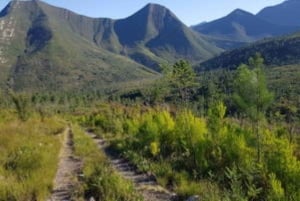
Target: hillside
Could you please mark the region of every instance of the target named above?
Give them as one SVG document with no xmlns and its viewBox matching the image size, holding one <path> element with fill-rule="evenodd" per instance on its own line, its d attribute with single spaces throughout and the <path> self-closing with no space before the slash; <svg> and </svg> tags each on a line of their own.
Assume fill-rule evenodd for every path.
<svg viewBox="0 0 300 201">
<path fill-rule="evenodd" d="M 1 67 L 3 70 L 1 74 L 1 86 L 7 85 L 16 90 L 36 91 L 49 90 L 66 90 L 96 88 L 102 88 L 114 82 L 126 82 L 129 80 L 138 80 L 153 77 L 155 74 L 141 65 L 125 57 L 114 54 L 86 40 L 78 34 L 73 32 L 70 26 L 66 26 L 63 20 L 59 20 L 53 11 L 55 9 L 39 1 L 14 1 L 9 4 L 2 13 L 1 19 L 4 26 L 2 33 L 3 37 L 1 41 L 4 44 L 2 54 L 2 62 Z"/>
<path fill-rule="evenodd" d="M 215 44 L 220 47 L 227 49 L 238 47 L 247 43 L 250 43 L 258 40 L 264 38 L 282 35 L 287 33 L 291 33 L 299 28 L 292 26 L 285 26 L 273 24 L 261 18 L 250 13 L 240 9 L 237 9 L 228 15 L 224 17 L 208 23 L 197 25 L 192 28 L 197 31 L 210 37 Z"/>
<path fill-rule="evenodd" d="M 193 62 L 202 61 L 212 57 L 222 51 L 220 49 L 210 44 L 198 34 L 190 29 L 185 25 L 168 9 L 158 4 L 149 4 L 132 15 L 124 19 L 114 20 L 106 18 L 91 18 L 79 15 L 70 11 L 40 3 L 47 15 L 52 16 L 55 20 L 60 22 L 62 26 L 68 25 L 73 32 L 78 34 L 90 42 L 104 49 L 116 54 L 128 57 L 143 65 L 158 70 L 159 63 L 172 62 L 180 58 L 187 59 Z"/>
<path fill-rule="evenodd" d="M 271 23 L 276 24 L 290 26 L 300 26 L 300 20 L 299 22 L 300 14 L 299 10 L 300 8 L 300 1 L 298 0 L 287 0 L 282 3 L 274 6 L 273 6 L 262 9 L 257 15 L 259 17 Z"/>
<path fill-rule="evenodd" d="M 125 83 L 154 78 L 158 74 L 149 68 L 157 70 L 159 63 L 172 62 L 180 58 L 184 58 L 196 62 L 202 61 L 212 57 L 221 50 L 211 45 L 183 24 L 168 10 L 162 6 L 150 4 L 135 14 L 128 18 L 120 20 L 115 20 L 103 18 L 91 18 L 79 15 L 71 11 L 55 7 L 39 1 L 12 1 L 1 13 L 1 35 L 3 36 L 0 40 L 1 47 L 0 51 L 2 72 L 0 76 L 1 87 L 8 86 L 16 90 L 36 91 L 47 90 L 101 89 Z M 168 36 L 171 32 L 174 38 Z"/>
<path fill-rule="evenodd" d="M 217 48 L 209 43 L 199 35 L 191 30 L 178 19 L 171 11 L 164 7 L 156 4 L 149 4 L 128 18 L 115 21 L 113 30 L 115 31 L 115 35 L 118 39 L 119 43 L 116 44 L 120 48 L 118 53 L 125 55 L 142 64 L 158 70 L 158 63 L 173 62 L 179 59 L 186 59 L 192 62 L 202 61 L 212 57 L 221 51 Z"/>
<path fill-rule="evenodd" d="M 214 58 L 200 64 L 195 68 L 199 69 L 197 70 L 222 68 L 235 69 L 239 64 L 247 62 L 249 57 L 253 56 L 256 52 L 260 52 L 264 58 L 266 65 L 273 66 L 278 66 L 294 64 L 300 64 L 300 33 L 294 33 L 296 34 L 260 41 L 252 44 L 245 47 L 235 49 L 231 51 L 226 52 Z"/>
</svg>

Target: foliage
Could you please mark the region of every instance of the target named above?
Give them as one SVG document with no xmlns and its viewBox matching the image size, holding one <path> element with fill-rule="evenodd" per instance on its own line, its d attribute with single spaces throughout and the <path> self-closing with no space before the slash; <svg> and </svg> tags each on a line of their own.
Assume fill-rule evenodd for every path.
<svg viewBox="0 0 300 201">
<path fill-rule="evenodd" d="M 112 122 L 124 122 L 119 124 L 124 127 L 117 130 L 111 129 L 108 133 L 104 132 L 106 125 L 99 124 L 98 134 L 111 140 L 113 149 L 121 153 L 137 166 L 140 171 L 152 172 L 158 177 L 158 181 L 163 185 L 172 188 L 184 198 L 196 193 L 205 199 L 218 200 L 222 197 L 226 200 L 262 200 L 267 199 L 282 200 L 289 200 L 298 199 L 298 192 L 300 188 L 297 182 L 299 178 L 299 160 L 294 156 L 295 146 L 289 142 L 288 136 L 277 136 L 275 130 L 263 129 L 261 137 L 261 163 L 257 164 L 256 145 L 257 136 L 253 130 L 251 124 L 247 123 L 241 126 L 235 119 L 225 117 L 226 107 L 223 102 L 217 101 L 211 105 L 207 119 L 198 117 L 187 109 L 171 111 L 165 108 L 147 108 L 139 106 L 124 106 L 116 104 L 101 106 L 111 114 L 102 116 L 109 126 Z M 89 122 L 93 122 L 92 118 L 98 118 L 94 113 L 84 118 Z M 105 114 L 102 109 L 101 115 Z"/>
<path fill-rule="evenodd" d="M 263 120 L 265 116 L 265 112 L 267 108 L 270 104 L 273 98 L 273 94 L 268 91 L 266 82 L 262 67 L 263 67 L 263 58 L 257 53 L 255 57 L 249 59 L 249 63 L 253 70 L 248 69 L 248 66 L 243 64 L 238 68 L 237 73 L 235 80 L 234 91 L 233 98 L 237 105 L 240 109 L 242 113 L 249 117 L 256 125 L 257 147 L 257 160 L 259 163 L 261 158 L 260 131 L 260 124 L 259 122 Z"/>
<path fill-rule="evenodd" d="M 132 183 L 121 178 L 110 165 L 104 155 L 98 148 L 91 138 L 84 133 L 78 126 L 74 125 L 73 127 L 75 152 L 84 162 L 83 172 L 84 176 L 84 197 L 88 199 L 92 197 L 97 200 L 110 201 L 140 201 L 142 200 L 138 194 L 137 195 L 135 191 Z"/>
<path fill-rule="evenodd" d="M 198 84 L 196 80 L 196 74 L 193 69 L 189 62 L 184 60 L 179 61 L 174 63 L 174 65 L 161 65 L 163 75 L 160 79 L 153 84 L 150 93 L 146 93 L 145 95 L 150 97 L 151 100 L 150 103 L 154 103 L 164 101 L 164 99 L 171 99 L 176 102 L 181 103 L 187 104 L 187 101 L 191 99 L 192 94 L 195 88 Z"/>
<path fill-rule="evenodd" d="M 262 67 L 264 61 L 258 53 L 255 58 L 250 58 L 249 61 L 250 65 L 253 69 L 251 71 L 247 65 L 243 64 L 239 67 L 237 71 L 237 75 L 235 81 L 235 92 L 233 96 L 234 100 L 241 110 L 243 112 L 247 115 L 252 119 L 256 121 L 261 118 L 261 114 L 262 116 L 270 104 L 272 100 L 273 95 L 268 91 L 265 78 Z"/>
</svg>

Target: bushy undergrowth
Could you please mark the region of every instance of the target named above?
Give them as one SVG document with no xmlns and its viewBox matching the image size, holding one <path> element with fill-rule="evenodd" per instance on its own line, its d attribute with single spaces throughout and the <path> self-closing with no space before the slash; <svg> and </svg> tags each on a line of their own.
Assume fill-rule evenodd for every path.
<svg viewBox="0 0 300 201">
<path fill-rule="evenodd" d="M 98 201 L 140 201 L 142 200 L 138 194 L 135 191 L 132 183 L 121 178 L 112 168 L 103 154 L 89 136 L 88 136 L 77 126 L 73 126 L 74 138 L 75 154 L 82 158 L 84 164 L 83 169 L 84 178 L 83 181 L 83 197 L 88 198 L 88 199 L 92 197 Z"/>
<path fill-rule="evenodd" d="M 61 135 L 56 135 L 64 130 L 64 125 L 57 118 L 46 118 L 43 123 L 38 119 L 32 118 L 25 122 L 14 120 L 7 121 L 7 116 L 6 119 L 0 122 L 0 201 L 25 201 L 45 200 L 49 194 L 56 171 L 58 162 L 58 156 L 61 145 Z"/>
<path fill-rule="evenodd" d="M 114 104 L 110 105 L 102 105 L 100 110 L 89 115 L 80 117 L 79 121 L 84 125 L 98 129 L 99 133 L 108 137 L 112 137 L 112 147 L 125 155 L 143 171 L 150 171 L 157 175 L 161 184 L 173 189 L 184 197 L 194 194 L 200 194 L 204 200 L 300 200 L 300 160 L 294 155 L 297 151 L 294 144 L 288 140 L 288 136 L 279 134 L 275 125 L 261 124 L 259 131 L 261 136 L 260 143 L 262 156 L 259 162 L 257 158 L 257 137 L 251 124 L 244 122 L 242 126 L 236 119 L 225 118 L 226 107 L 219 101 L 211 107 L 206 118 L 197 117 L 190 110 L 172 111 L 166 108 L 128 107 Z"/>
</svg>

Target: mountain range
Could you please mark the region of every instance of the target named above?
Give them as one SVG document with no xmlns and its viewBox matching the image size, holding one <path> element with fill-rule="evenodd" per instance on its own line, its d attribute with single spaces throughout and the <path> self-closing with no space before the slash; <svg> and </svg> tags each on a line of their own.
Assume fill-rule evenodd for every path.
<svg viewBox="0 0 300 201">
<path fill-rule="evenodd" d="M 295 32 L 300 30 L 300 23 L 298 20 L 300 16 L 299 12 L 300 6 L 300 0 L 289 0 L 277 5 L 272 7 L 268 7 L 262 10 L 256 15 L 240 9 L 237 9 L 228 15 L 222 18 L 215 20 L 211 22 L 201 24 L 191 27 L 196 31 L 207 36 L 211 42 L 224 49 L 231 49 L 242 46 L 248 43 L 254 42 L 258 40 L 270 37 L 278 36 Z"/>
<path fill-rule="evenodd" d="M 238 9 L 223 18 L 210 22 L 200 24 L 191 28 L 182 23 L 169 9 L 157 4 L 149 4 L 129 17 L 123 19 L 93 18 L 80 15 L 66 9 L 55 7 L 38 0 L 30 1 L 11 1 L 0 13 L 0 88 L 4 89 L 8 87 L 18 91 L 27 91 L 32 92 L 50 90 L 55 91 L 108 89 L 115 87 L 123 87 L 129 83 L 139 85 L 147 80 L 151 81 L 159 76 L 159 64 L 172 63 L 180 59 L 186 59 L 196 66 L 207 69 L 219 67 L 226 67 L 236 65 L 255 51 L 265 50 L 263 53 L 271 57 L 276 56 L 278 63 L 287 63 L 289 56 L 284 57 L 278 54 L 287 55 L 297 53 L 298 41 L 297 34 L 277 39 L 269 39 L 254 43 L 256 41 L 263 38 L 281 35 L 299 30 L 300 24 L 288 20 L 299 14 L 295 10 L 296 5 L 300 9 L 297 0 L 290 0 L 276 6 L 264 9 L 256 15 Z M 284 19 L 275 25 L 274 21 L 276 13 L 285 14 L 286 23 Z M 227 49 L 242 46 L 249 43 L 253 43 L 252 45 L 223 53 Z M 293 58 L 292 62 L 299 62 Z"/>
<path fill-rule="evenodd" d="M 0 55 L 2 72 L 0 78 L 1 86 L 7 85 L 16 90 L 25 90 L 62 89 L 61 85 L 67 90 L 79 88 L 100 88 L 108 85 L 135 80 L 150 79 L 156 77 L 160 63 L 174 62 L 180 58 L 188 59 L 193 62 L 203 61 L 221 52 L 221 50 L 208 42 L 181 22 L 172 12 L 162 6 L 154 4 L 149 4 L 139 11 L 126 19 L 116 20 L 101 18 L 92 18 L 80 15 L 65 9 L 55 7 L 37 0 L 31 1 L 12 1 L 0 14 L 1 25 L 0 30 L 2 35 L 0 39 L 1 49 Z"/>
</svg>

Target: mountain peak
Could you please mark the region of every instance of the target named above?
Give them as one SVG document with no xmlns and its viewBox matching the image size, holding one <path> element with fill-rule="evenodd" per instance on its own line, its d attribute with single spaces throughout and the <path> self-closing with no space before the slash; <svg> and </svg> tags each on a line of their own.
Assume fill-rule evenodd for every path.
<svg viewBox="0 0 300 201">
<path fill-rule="evenodd" d="M 158 4 L 149 3 L 144 7 L 129 17 L 121 20 L 117 20 L 115 24 L 115 30 L 117 34 L 123 36 L 119 38 L 121 43 L 131 46 L 142 41 L 148 41 L 152 39 L 157 36 L 160 32 L 166 25 L 166 20 L 171 20 L 173 24 L 175 23 L 182 24 L 173 13 L 165 7 Z"/>
<path fill-rule="evenodd" d="M 2 11 L 0 11 L 0 17 L 3 17 L 9 14 L 14 11 L 19 12 L 18 8 L 22 8 L 21 9 L 25 8 L 25 10 L 28 8 L 32 7 L 37 5 L 37 0 L 29 0 L 31 1 L 27 0 L 28 1 L 22 0 L 13 0 L 11 1 L 6 5 Z"/>
<path fill-rule="evenodd" d="M 279 25 L 274 23 L 270 23 L 269 21 L 265 20 L 260 17 L 248 12 L 241 9 L 236 9 L 226 16 L 208 23 L 194 27 L 192 28 L 203 34 L 209 35 L 210 37 L 214 37 L 217 42 L 221 41 L 219 46 L 225 48 L 228 46 L 222 41 L 232 41 L 233 46 L 237 45 L 237 46 L 254 41 L 267 37 L 276 36 L 287 33 L 291 31 L 295 31 L 295 27 L 283 27 Z M 279 11 L 273 13 L 275 16 L 279 16 L 284 15 Z M 300 6 L 297 10 L 297 13 L 299 13 Z M 297 20 L 300 18 L 294 18 Z M 295 1 L 297 0 L 290 0 Z M 280 13 L 280 15 L 277 14 Z M 225 46 L 222 45 L 225 44 Z"/>
<path fill-rule="evenodd" d="M 228 16 L 235 16 L 239 17 L 244 16 L 253 16 L 253 14 L 249 12 L 238 8 L 239 9 L 236 9 L 229 14 Z"/>
<path fill-rule="evenodd" d="M 163 6 L 159 4 L 151 3 L 148 4 L 140 10 L 136 12 L 133 16 L 137 16 L 141 15 L 146 16 L 163 16 L 167 13 L 169 13 L 174 16 L 175 16 L 170 10 Z"/>
<path fill-rule="evenodd" d="M 147 8 L 160 8 L 167 9 L 162 5 L 154 3 L 149 3 L 144 7 Z"/>
</svg>

